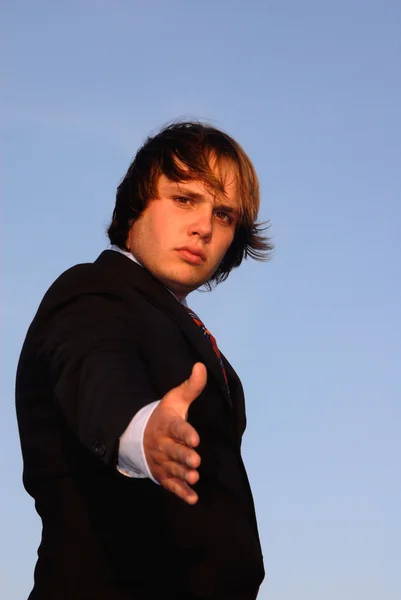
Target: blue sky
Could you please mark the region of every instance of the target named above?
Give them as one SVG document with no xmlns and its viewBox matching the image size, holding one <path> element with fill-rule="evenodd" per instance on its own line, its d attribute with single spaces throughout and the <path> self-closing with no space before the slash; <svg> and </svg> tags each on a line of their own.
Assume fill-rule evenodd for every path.
<svg viewBox="0 0 401 600">
<path fill-rule="evenodd" d="M 211 294 L 194 292 L 188 301 L 212 331 L 244 382 L 249 422 L 242 449 L 253 487 L 267 572 L 260 600 L 398 600 L 401 596 L 401 402 L 401 253 L 400 242 L 401 210 L 401 4 L 396 0 L 291 0 L 251 1 L 73 0 L 66 2 L 7 0 L 2 5 L 3 36 L 3 86 L 1 120 L 3 142 L 2 195 L 3 351 L 0 425 L 2 481 L 0 495 L 0 588 L 3 599 L 18 600 L 28 596 L 41 528 L 30 497 L 23 490 L 13 394 L 15 370 L 24 335 L 45 290 L 60 273 L 74 263 L 92 261 L 107 244 L 104 232 L 112 210 L 116 186 L 145 136 L 170 119 L 182 116 L 202 117 L 232 134 L 250 154 L 259 173 L 263 199 L 260 218 L 269 219 L 276 250 L 271 264 L 246 262 Z"/>
</svg>

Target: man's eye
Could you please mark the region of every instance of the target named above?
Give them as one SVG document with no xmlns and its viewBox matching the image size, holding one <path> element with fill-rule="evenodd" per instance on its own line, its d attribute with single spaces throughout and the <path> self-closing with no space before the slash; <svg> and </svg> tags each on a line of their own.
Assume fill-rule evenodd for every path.
<svg viewBox="0 0 401 600">
<path fill-rule="evenodd" d="M 190 204 L 191 203 L 191 199 L 187 197 L 181 196 L 177 196 L 173 199 L 178 203 L 184 205 Z"/>
<path fill-rule="evenodd" d="M 215 213 L 218 218 L 219 219 L 227 223 L 231 223 L 232 221 L 232 220 L 231 216 L 227 213 L 219 211 Z"/>
</svg>

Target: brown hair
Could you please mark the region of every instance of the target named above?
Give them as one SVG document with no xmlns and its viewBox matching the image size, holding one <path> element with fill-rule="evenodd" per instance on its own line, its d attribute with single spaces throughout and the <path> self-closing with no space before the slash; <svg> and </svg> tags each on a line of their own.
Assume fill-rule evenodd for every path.
<svg viewBox="0 0 401 600">
<path fill-rule="evenodd" d="M 216 161 L 220 172 L 224 172 L 224 163 L 233 164 L 240 198 L 240 218 L 233 241 L 223 260 L 209 282 L 209 287 L 226 279 L 232 269 L 240 265 L 243 259 L 249 256 L 257 260 L 267 260 L 274 246 L 264 233 L 267 227 L 266 223 L 256 223 L 260 202 L 259 183 L 253 164 L 239 144 L 227 134 L 209 125 L 198 122 L 174 122 L 164 126 L 157 135 L 148 138 L 137 153 L 124 178 L 117 189 L 116 202 L 108 234 L 111 243 L 125 249 L 129 231 L 133 223 L 145 209 L 150 199 L 157 198 L 157 188 L 159 177 L 163 174 L 172 181 L 184 181 L 199 179 L 215 192 L 224 193 L 224 179 L 215 176 L 211 168 L 211 160 Z"/>
</svg>

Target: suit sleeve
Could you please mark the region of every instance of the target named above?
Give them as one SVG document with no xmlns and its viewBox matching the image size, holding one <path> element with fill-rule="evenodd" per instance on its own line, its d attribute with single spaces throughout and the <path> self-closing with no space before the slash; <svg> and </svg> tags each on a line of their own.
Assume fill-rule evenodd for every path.
<svg viewBox="0 0 401 600">
<path fill-rule="evenodd" d="M 135 325 L 135 319 L 125 308 L 121 299 L 113 295 L 90 293 L 72 299 L 51 311 L 46 320 L 42 345 L 49 370 L 55 399 L 68 423 L 83 445 L 107 464 L 116 465 L 119 439 L 137 412 L 144 406 L 159 399 L 150 384 L 145 363 L 140 354 L 137 343 L 140 334 Z"/>
</svg>

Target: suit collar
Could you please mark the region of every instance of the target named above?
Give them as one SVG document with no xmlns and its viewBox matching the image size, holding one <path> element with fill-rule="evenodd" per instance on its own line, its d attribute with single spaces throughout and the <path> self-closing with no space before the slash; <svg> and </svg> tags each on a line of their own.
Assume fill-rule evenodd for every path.
<svg viewBox="0 0 401 600">
<path fill-rule="evenodd" d="M 224 378 L 220 364 L 215 354 L 211 344 L 175 296 L 168 290 L 146 269 L 122 254 L 111 250 L 104 250 L 95 262 L 108 270 L 119 283 L 124 282 L 137 290 L 153 305 L 173 320 L 200 356 L 200 360 L 204 363 L 219 386 L 225 398 L 231 405 L 231 401 Z"/>
</svg>

